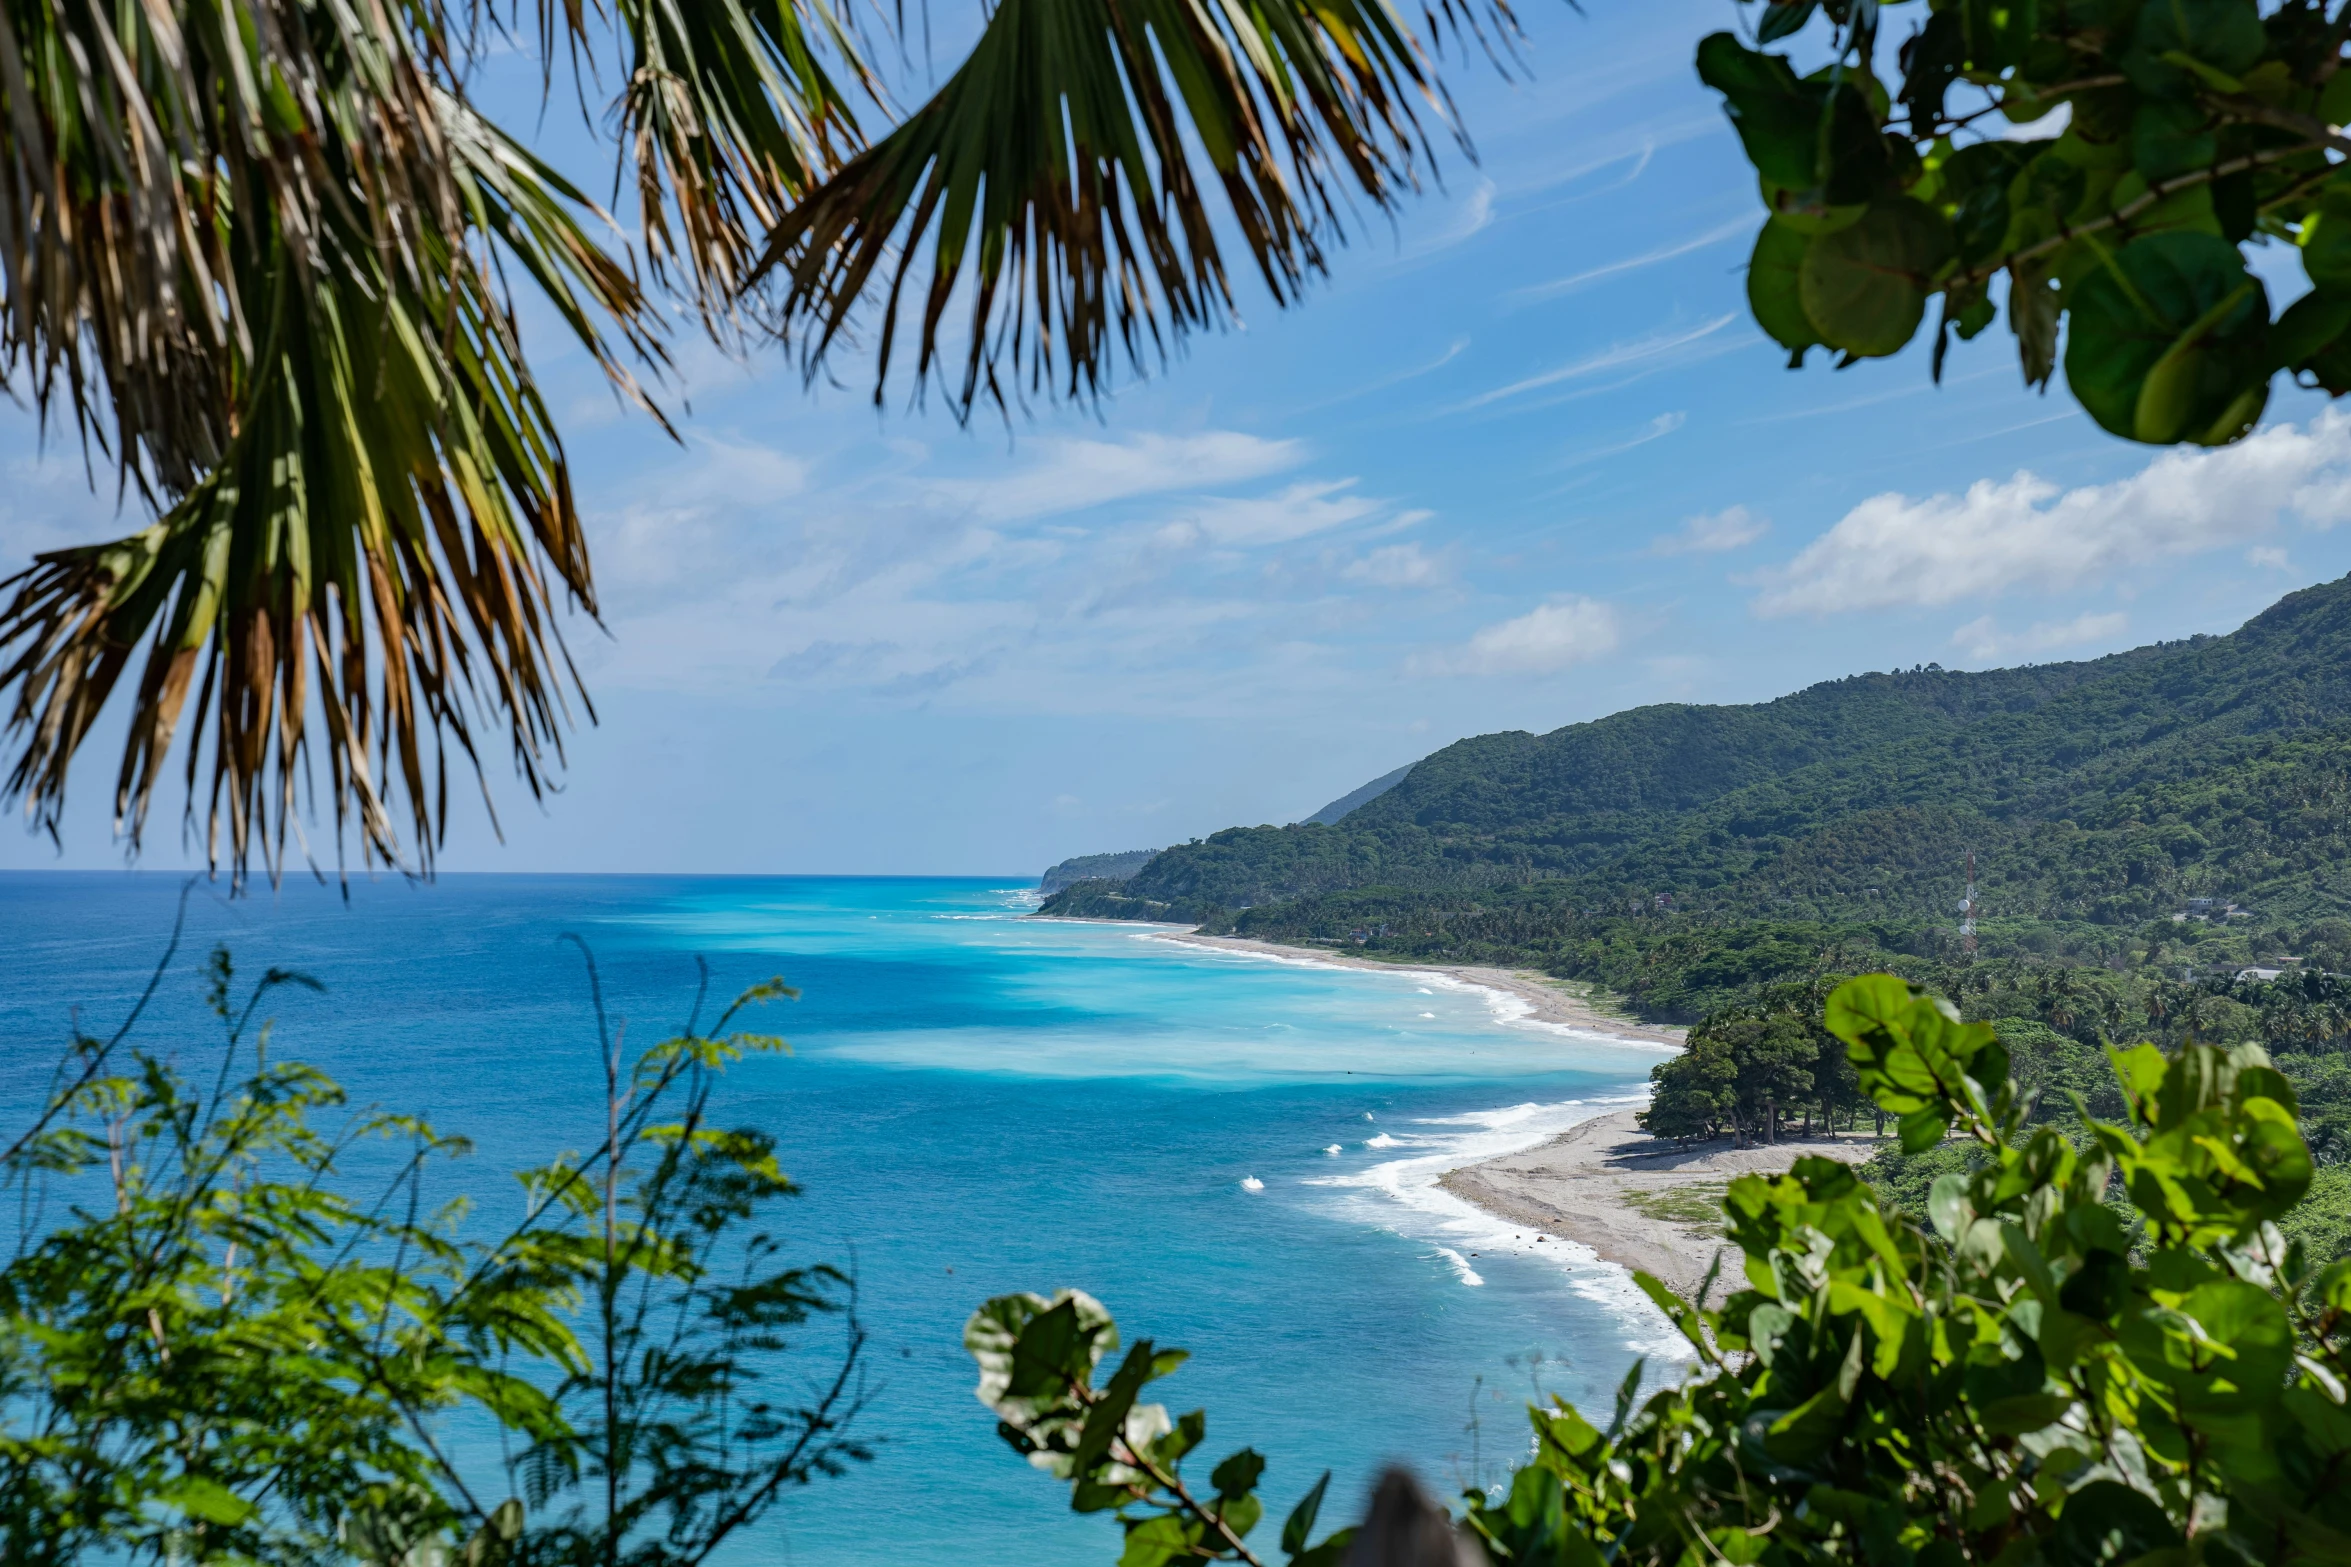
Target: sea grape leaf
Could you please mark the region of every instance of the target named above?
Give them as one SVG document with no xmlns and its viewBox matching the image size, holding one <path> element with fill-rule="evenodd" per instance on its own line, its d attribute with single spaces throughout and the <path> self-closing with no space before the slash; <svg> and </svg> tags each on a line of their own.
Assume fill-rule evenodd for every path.
<svg viewBox="0 0 2351 1567">
<path fill-rule="evenodd" d="M 2010 225 L 2009 187 L 2017 172 L 2034 156 L 2031 145 L 2005 141 L 1986 141 L 1957 150 L 1941 166 L 1945 198 L 1953 203 L 1951 221 L 1956 249 L 1962 260 L 1973 264 L 1999 252 Z"/>
<path fill-rule="evenodd" d="M 2314 209 L 2302 222 L 2299 253 L 2304 270 L 2315 288 L 2351 295 L 2351 190 L 2341 189 L 2330 182 Z"/>
<path fill-rule="evenodd" d="M 1820 120 L 1828 97 L 1826 89 L 1800 83 L 1785 58 L 1746 48 L 1732 33 L 1718 32 L 1702 40 L 1696 53 L 1700 80 L 1723 95 L 1726 109 L 1751 163 L 1765 178 L 1796 190 L 1817 185 Z"/>
<path fill-rule="evenodd" d="M 2217 158 L 2218 141 L 2212 117 L 2197 103 L 2147 99 L 2137 104 L 2131 128 L 2132 167 L 2150 183 L 2210 166 Z"/>
<path fill-rule="evenodd" d="M 1805 314 L 1828 344 L 1859 357 L 1882 357 L 1899 351 L 1914 335 L 1923 316 L 1929 282 L 1951 255 L 1951 231 L 1940 215 L 1918 201 L 1900 198 L 1873 205 L 1857 224 L 1811 241 L 1799 269 L 1799 295 Z"/>
<path fill-rule="evenodd" d="M 2269 318 L 2266 294 L 2236 248 L 2209 234 L 2175 231 L 2143 236 L 2115 252 L 2075 290 L 2065 359 L 2068 384 L 2093 419 L 2112 433 L 2156 445 L 2182 440 L 2219 445 L 2251 424 L 2267 395 Z"/>
<path fill-rule="evenodd" d="M 1817 0 L 1770 0 L 1756 32 L 1760 42 L 1770 43 L 1799 32 L 1817 9 Z"/>
<path fill-rule="evenodd" d="M 2273 355 L 2283 367 L 2307 376 L 2322 389 L 2337 397 L 2351 391 L 2351 330 L 2351 299 L 2312 293 L 2290 307 L 2273 330 Z"/>
<path fill-rule="evenodd" d="M 1934 126 L 1943 117 L 1946 93 L 1966 65 L 1967 47 L 1962 14 L 1955 9 L 1931 13 L 1921 31 L 1902 47 L 1901 60 L 1904 76 L 1899 99 L 1906 105 L 1912 136 L 1932 135 Z"/>
<path fill-rule="evenodd" d="M 2139 11 L 2129 47 L 2121 60 L 2124 72 L 2141 92 L 2155 96 L 2182 96 L 2201 84 L 2228 91 L 2240 87 L 2235 80 L 2257 63 L 2268 46 L 2256 0 L 2152 0 Z"/>
<path fill-rule="evenodd" d="M 1747 296 L 1756 321 L 1773 340 L 1796 354 L 1824 340 L 1804 311 L 1799 284 L 1800 268 L 1812 239 L 1780 220 L 1768 220 L 1757 238 L 1747 275 Z"/>
</svg>

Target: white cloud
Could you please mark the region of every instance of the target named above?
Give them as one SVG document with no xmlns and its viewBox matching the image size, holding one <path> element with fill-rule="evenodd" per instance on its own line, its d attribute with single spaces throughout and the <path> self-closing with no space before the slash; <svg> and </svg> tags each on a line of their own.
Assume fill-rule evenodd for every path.
<svg viewBox="0 0 2351 1567">
<path fill-rule="evenodd" d="M 1768 530 L 1770 524 L 1752 514 L 1744 505 L 1733 505 L 1721 511 L 1690 517 L 1679 531 L 1657 537 L 1650 546 L 1650 553 L 1665 556 L 1699 553 L 1717 553 L 1737 549 L 1762 537 Z"/>
<path fill-rule="evenodd" d="M 1379 587 L 1399 588 L 1429 586 L 1443 580 L 1445 573 L 1441 562 L 1425 553 L 1418 544 L 1408 543 L 1377 548 L 1361 559 L 1351 562 L 1340 572 L 1343 580 Z"/>
<path fill-rule="evenodd" d="M 1578 595 L 1547 604 L 1526 614 L 1479 630 L 1464 646 L 1418 662 L 1416 672 L 1463 675 L 1523 675 L 1551 673 L 1607 655 L 1621 642 L 1620 616 L 1612 605 Z"/>
<path fill-rule="evenodd" d="M 1468 412 L 1524 393 L 1670 356 L 1722 330 L 1739 317 L 1731 312 L 1691 328 L 1666 330 L 1620 343 L 1542 373 L 1503 385 L 1444 410 L 1448 412 Z"/>
<path fill-rule="evenodd" d="M 1754 606 L 1762 615 L 1827 614 L 1859 609 L 1943 604 L 2022 586 L 2058 590 L 2161 559 L 2243 544 L 2287 513 L 2318 529 L 2351 519 L 2351 415 L 2329 408 L 2303 428 L 2280 424 L 2230 447 L 2209 451 L 2169 450 L 2126 479 L 2066 490 L 2025 470 L 2004 481 L 1980 480 L 1962 495 L 1940 494 L 1919 500 L 1893 491 L 1864 501 L 1765 581 Z"/>
<path fill-rule="evenodd" d="M 1686 424 L 1688 415 L 1680 410 L 1654 416 L 1635 436 L 1571 454 L 1559 466 L 1564 469 L 1580 466 L 1625 453 L 1676 432 Z"/>
<path fill-rule="evenodd" d="M 1419 236 L 1406 254 L 1411 259 L 1453 247 L 1473 237 L 1491 224 L 1495 216 L 1497 186 L 1491 178 L 1480 178 L 1468 195 L 1445 217 L 1442 224 Z"/>
<path fill-rule="evenodd" d="M 1362 490 L 1351 476 L 1270 472 L 1301 461 L 1298 444 L 1216 432 L 1023 442 L 1009 455 L 895 440 L 769 448 L 696 445 L 589 500 L 609 637 L 582 638 L 575 650 L 597 689 L 738 691 L 803 705 L 846 701 L 998 712 L 1139 712 L 1226 716 L 1311 703 L 1352 687 L 1363 633 L 1408 643 L 1427 639 L 1409 623 L 1446 607 L 1425 593 L 1450 578 L 1451 558 L 1404 532 L 1428 516 Z"/>
<path fill-rule="evenodd" d="M 1297 440 L 1271 440 L 1235 431 L 1211 431 L 1189 435 L 1142 434 L 1122 441 L 1049 438 L 1036 443 L 1038 458 L 1002 479 L 936 481 L 936 492 L 965 499 L 977 517 L 993 521 L 1025 520 L 1147 495 L 1194 490 L 1264 476 L 1296 465 L 1306 454 Z"/>
<path fill-rule="evenodd" d="M 2086 612 L 2068 621 L 2038 623 L 2019 633 L 2002 633 L 1991 616 L 1981 617 L 1955 630 L 1951 641 L 1971 659 L 1986 660 L 2025 657 L 2058 649 L 2113 641 L 2127 630 L 2127 615 L 2118 612 Z"/>
<path fill-rule="evenodd" d="M 1386 509 L 1386 502 L 1351 493 L 1356 479 L 1298 482 L 1270 495 L 1251 498 L 1220 498 L 1204 501 L 1158 531 L 1157 539 L 1174 546 L 1203 542 L 1222 548 L 1248 548 L 1283 543 L 1372 517 Z"/>
<path fill-rule="evenodd" d="M 607 524 L 596 529 L 595 559 L 600 578 L 635 587 L 666 582 L 702 571 L 714 542 L 738 516 L 753 515 L 804 491 L 808 477 L 808 464 L 771 448 L 696 435 L 689 439 L 690 461 L 665 471 L 660 482 L 617 510 Z"/>
<path fill-rule="evenodd" d="M 1751 215 L 1743 215 L 1691 237 L 1633 256 L 1540 284 L 1513 290 L 1509 298 L 1530 301 L 1552 298 L 1606 278 L 1637 271 L 1711 247 L 1739 235 L 1751 235 L 1757 226 Z"/>
<path fill-rule="evenodd" d="M 2256 567 L 2286 571 L 2294 569 L 2286 551 L 2276 546 L 2259 546 L 2248 550 L 2245 557 L 2248 563 Z"/>
</svg>

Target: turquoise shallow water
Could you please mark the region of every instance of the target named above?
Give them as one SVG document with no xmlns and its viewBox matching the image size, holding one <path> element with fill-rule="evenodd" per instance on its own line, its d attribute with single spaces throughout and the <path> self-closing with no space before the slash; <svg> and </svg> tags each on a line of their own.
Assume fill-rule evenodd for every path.
<svg viewBox="0 0 2351 1567">
<path fill-rule="evenodd" d="M 424 1114 L 477 1144 L 467 1185 L 496 1203 L 506 1169 L 598 1135 L 594 1028 L 578 958 L 556 938 L 575 931 L 596 949 L 612 1009 L 648 1040 L 684 1016 L 699 953 L 725 993 L 777 973 L 804 993 L 765 1016 L 796 1053 L 741 1066 L 724 1093 L 732 1117 L 769 1127 L 807 1193 L 785 1221 L 795 1255 L 854 1268 L 872 1346 L 871 1465 L 795 1496 L 739 1559 L 818 1564 L 954 1559 L 1042 1567 L 1115 1560 L 1115 1526 L 1069 1513 L 1059 1488 L 1004 1449 L 976 1400 L 959 1329 L 980 1298 L 1011 1289 L 1087 1288 L 1135 1335 L 1190 1348 L 1195 1360 L 1160 1388 L 1170 1407 L 1209 1409 L 1209 1459 L 1246 1442 L 1269 1457 L 1268 1505 L 1283 1509 L 1325 1466 L 1337 1469 L 1333 1504 L 1353 1513 L 1380 1462 L 1406 1460 L 1440 1491 L 1495 1480 L 1526 1441 L 1519 1403 L 1536 1388 L 1603 1402 L 1637 1354 L 1671 1355 L 1661 1324 L 1620 1273 L 1564 1246 L 1530 1244 L 1434 1188 L 1444 1169 L 1524 1145 L 1640 1090 L 1656 1051 L 1530 1024 L 1501 998 L 1425 974 L 1352 971 L 1206 952 L 1137 927 L 1036 920 L 1010 880 L 475 877 L 355 885 L 350 903 L 309 884 L 233 905 L 200 888 L 188 906 L 190 958 L 226 943 L 245 971 L 295 966 L 322 982 L 325 995 L 284 994 L 275 1046 L 332 1070 L 361 1098 Z M 87 1026 L 111 1026 L 161 950 L 180 886 L 163 876 L 0 875 L 0 1105 L 21 1106 L 36 1092 L 77 1005 Z M 140 1036 L 150 1047 L 208 1041 L 193 960 L 170 981 Z"/>
</svg>

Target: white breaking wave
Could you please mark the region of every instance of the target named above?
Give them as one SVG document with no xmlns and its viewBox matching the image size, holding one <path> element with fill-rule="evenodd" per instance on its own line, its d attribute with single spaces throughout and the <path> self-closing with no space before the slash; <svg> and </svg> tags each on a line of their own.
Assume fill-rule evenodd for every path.
<svg viewBox="0 0 2351 1567">
<path fill-rule="evenodd" d="M 1434 994 L 1439 991 L 1468 992 L 1478 995 L 1497 1024 L 1536 1030 L 1580 1041 L 1678 1054 L 1681 1047 L 1653 1041 L 1626 1038 L 1598 1029 L 1573 1026 L 1536 1018 L 1534 1004 L 1518 994 L 1433 970 L 1400 968 L 1391 976 L 1415 981 L 1417 994 Z M 1153 929 L 1134 938 L 1187 948 L 1193 957 L 1210 956 L 1291 967 L 1391 977 L 1385 973 L 1327 961 L 1319 957 L 1247 949 L 1197 946 Z M 1424 1020 L 1434 1014 L 1422 1013 Z"/>
<path fill-rule="evenodd" d="M 1240 1183 L 1243 1190 L 1251 1192 L 1262 1192 L 1265 1188 L 1263 1181 L 1253 1176 L 1245 1176 Z"/>
<path fill-rule="evenodd" d="M 1342 1153 L 1342 1145 L 1335 1143 L 1325 1147 L 1323 1151 L 1326 1155 L 1335 1157 Z"/>
<path fill-rule="evenodd" d="M 1538 1145 L 1583 1120 L 1648 1098 L 1636 1093 L 1550 1103 L 1526 1103 L 1450 1116 L 1414 1119 L 1401 1137 L 1384 1133 L 1364 1146 L 1399 1149 L 1401 1155 L 1358 1169 L 1308 1179 L 1307 1185 L 1324 1189 L 1337 1215 L 1431 1245 L 1465 1287 L 1486 1284 L 1477 1261 L 1502 1254 L 1533 1259 L 1561 1271 L 1571 1292 L 1604 1308 L 1621 1327 L 1627 1349 L 1674 1363 L 1690 1359 L 1689 1348 L 1622 1268 L 1599 1258 L 1589 1247 L 1557 1238 L 1537 1240 L 1537 1232 L 1507 1223 L 1443 1189 L 1437 1182 L 1450 1170 Z"/>
<path fill-rule="evenodd" d="M 1469 1287 L 1482 1287 L 1485 1281 L 1462 1254 L 1452 1248 L 1440 1246 L 1436 1249 L 1453 1267 L 1461 1283 Z"/>
</svg>

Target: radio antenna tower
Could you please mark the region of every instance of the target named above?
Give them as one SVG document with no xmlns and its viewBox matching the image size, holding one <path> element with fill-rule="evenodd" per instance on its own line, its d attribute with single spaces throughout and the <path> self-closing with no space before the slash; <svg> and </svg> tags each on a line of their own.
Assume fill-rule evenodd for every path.
<svg viewBox="0 0 2351 1567">
<path fill-rule="evenodd" d="M 1963 955 L 1973 961 L 1977 951 L 1976 921 L 1977 905 L 1976 874 L 1974 854 L 1971 846 L 1966 854 L 1966 880 L 1965 893 L 1959 905 L 1962 918 L 1959 930 Z"/>
</svg>

